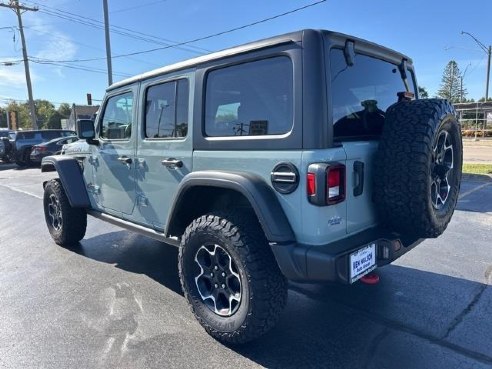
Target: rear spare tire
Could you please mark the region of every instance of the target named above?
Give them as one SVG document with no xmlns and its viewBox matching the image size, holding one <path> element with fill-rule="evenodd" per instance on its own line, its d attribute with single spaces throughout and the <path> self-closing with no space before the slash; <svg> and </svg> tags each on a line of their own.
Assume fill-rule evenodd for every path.
<svg viewBox="0 0 492 369">
<path fill-rule="evenodd" d="M 382 222 L 393 230 L 412 236 L 422 238 L 431 238 L 439 236 L 446 228 L 451 218 L 458 199 L 462 170 L 462 146 L 460 125 L 456 118 L 454 109 L 448 101 L 437 99 L 422 99 L 424 100 L 403 101 L 393 105 L 388 109 L 375 163 L 374 188 L 374 199 Z"/>
</svg>

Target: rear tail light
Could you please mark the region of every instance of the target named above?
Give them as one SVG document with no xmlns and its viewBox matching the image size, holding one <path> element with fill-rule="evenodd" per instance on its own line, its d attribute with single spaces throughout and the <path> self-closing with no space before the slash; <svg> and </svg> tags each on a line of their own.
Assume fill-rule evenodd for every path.
<svg viewBox="0 0 492 369">
<path fill-rule="evenodd" d="M 345 165 L 337 165 L 335 166 L 330 166 L 326 169 L 327 187 L 327 194 L 326 203 L 329 205 L 341 202 L 345 199 Z"/>
<path fill-rule="evenodd" d="M 47 151 L 47 147 L 45 146 L 34 146 L 32 151 L 42 152 Z"/>
<path fill-rule="evenodd" d="M 331 205 L 344 201 L 346 190 L 346 183 L 345 179 L 346 175 L 346 170 L 345 165 L 337 163 L 317 163 L 309 165 L 306 181 L 307 186 L 306 189 L 310 203 L 320 206 Z"/>
<path fill-rule="evenodd" d="M 308 196 L 312 196 L 315 195 L 316 191 L 315 174 L 313 173 L 308 173 L 307 176 L 307 192 Z"/>
</svg>

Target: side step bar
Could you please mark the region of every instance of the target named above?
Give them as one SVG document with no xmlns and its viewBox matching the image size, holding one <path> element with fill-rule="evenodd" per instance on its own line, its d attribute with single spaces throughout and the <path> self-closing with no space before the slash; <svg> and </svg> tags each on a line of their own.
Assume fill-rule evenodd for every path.
<svg viewBox="0 0 492 369">
<path fill-rule="evenodd" d="M 179 246 L 179 239 L 174 237 L 170 238 L 166 237 L 164 233 L 155 230 L 141 225 L 135 224 L 125 220 L 106 214 L 93 210 L 88 210 L 87 213 L 92 216 L 96 218 L 131 231 L 135 232 L 154 239 L 175 246 Z"/>
</svg>

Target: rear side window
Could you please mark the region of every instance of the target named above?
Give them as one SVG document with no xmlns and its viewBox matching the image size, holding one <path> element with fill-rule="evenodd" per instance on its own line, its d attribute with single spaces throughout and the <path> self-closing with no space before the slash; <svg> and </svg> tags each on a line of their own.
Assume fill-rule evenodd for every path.
<svg viewBox="0 0 492 369">
<path fill-rule="evenodd" d="M 47 131 L 43 131 L 45 132 L 40 132 L 40 135 L 43 140 L 48 141 L 49 141 L 55 138 L 60 137 L 61 137 L 61 133 L 59 132 Z"/>
<path fill-rule="evenodd" d="M 35 138 L 35 132 L 21 132 L 17 133 L 17 140 L 31 140 Z"/>
<path fill-rule="evenodd" d="M 205 132 L 206 136 L 241 136 L 274 135 L 284 134 L 292 130 L 293 120 L 293 69 L 291 60 L 287 57 L 282 56 L 242 64 L 211 71 L 207 77 L 206 87 Z"/>
<path fill-rule="evenodd" d="M 334 133 L 334 138 L 355 138 L 381 135 L 387 108 L 398 101 L 397 93 L 406 90 L 397 65 L 378 59 L 356 53 L 353 66 L 347 66 L 342 49 L 332 49 L 330 53 L 331 69 L 331 90 L 328 94 L 332 97 Z M 407 74 L 411 91 L 414 92 L 414 86 L 410 70 Z"/>
<path fill-rule="evenodd" d="M 100 129 L 100 137 L 107 139 L 128 139 L 131 137 L 131 133 L 133 116 L 133 94 L 130 92 L 113 96 L 109 98 L 106 104 L 103 115 L 102 122 Z"/>
<path fill-rule="evenodd" d="M 186 137 L 188 129 L 189 84 L 187 79 L 182 79 L 152 86 L 147 89 L 146 98 L 145 133 L 145 137 L 150 138 L 175 138 Z"/>
</svg>

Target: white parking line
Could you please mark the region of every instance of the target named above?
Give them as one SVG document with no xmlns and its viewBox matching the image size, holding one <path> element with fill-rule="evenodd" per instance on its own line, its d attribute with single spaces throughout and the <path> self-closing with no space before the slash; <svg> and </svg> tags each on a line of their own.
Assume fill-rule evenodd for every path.
<svg viewBox="0 0 492 369">
<path fill-rule="evenodd" d="M 12 187 L 8 185 L 0 184 L 0 187 L 4 187 L 16 192 L 22 193 L 42 200 L 43 198 L 43 197 L 32 193 L 27 191 L 22 190 L 18 188 Z"/>
<path fill-rule="evenodd" d="M 461 194 L 460 194 L 458 199 L 460 200 L 466 196 L 470 195 L 470 194 L 475 192 L 479 190 L 492 184 L 492 183 L 485 183 L 481 185 L 472 189 Z"/>
</svg>

